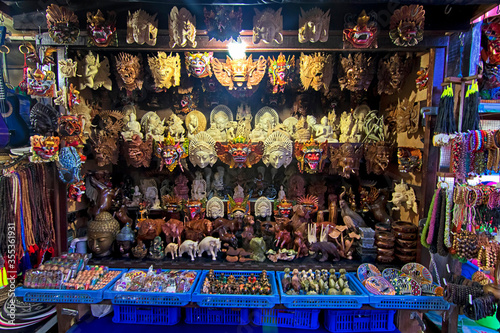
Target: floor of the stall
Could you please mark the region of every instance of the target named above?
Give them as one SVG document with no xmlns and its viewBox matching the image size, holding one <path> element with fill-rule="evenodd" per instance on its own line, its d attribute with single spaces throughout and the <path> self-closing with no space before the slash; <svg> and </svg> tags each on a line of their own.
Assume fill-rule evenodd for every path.
<svg viewBox="0 0 500 333">
<path fill-rule="evenodd" d="M 300 330 L 293 328 L 287 328 L 268 326 L 259 326 L 252 323 L 245 325 L 196 325 L 184 323 L 184 318 L 177 324 L 172 326 L 156 325 L 117 324 L 112 321 L 113 314 L 109 314 L 102 318 L 96 318 L 91 316 L 81 321 L 70 328 L 66 333 L 96 332 L 117 333 L 137 333 L 138 331 L 151 333 L 168 331 L 170 333 L 195 331 L 200 328 L 205 333 L 292 333 L 296 333 L 299 331 L 308 332 L 329 333 L 321 322 L 320 328 L 313 330 Z M 388 333 L 401 333 L 398 329 Z"/>
</svg>

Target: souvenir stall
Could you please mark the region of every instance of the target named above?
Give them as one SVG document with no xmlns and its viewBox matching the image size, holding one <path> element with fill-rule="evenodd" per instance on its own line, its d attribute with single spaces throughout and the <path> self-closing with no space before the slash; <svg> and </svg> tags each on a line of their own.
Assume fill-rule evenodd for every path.
<svg viewBox="0 0 500 333">
<path fill-rule="evenodd" d="M 498 172 L 497 123 L 489 123 L 479 114 L 480 96 L 494 101 L 497 40 L 490 38 L 499 24 L 493 19 L 475 25 L 484 39 L 481 53 L 472 46 L 481 42 L 470 27 L 471 14 L 486 9 L 478 5 L 453 7 L 457 26 L 447 28 L 438 18 L 451 9 L 447 6 L 401 5 L 388 9 L 386 4 L 313 6 L 309 5 L 201 6 L 124 3 L 124 7 L 107 3 L 87 8 L 51 4 L 43 9 L 43 27 L 37 26 L 34 40 L 2 45 L 3 61 L 16 51 L 23 62 L 18 88 L 10 87 L 11 75 L 1 110 L 17 105 L 16 120 L 6 115 L 4 145 L 20 156 L 1 165 L 7 171 L 0 179 L 0 191 L 13 208 L 5 210 L 5 242 L 0 238 L 0 253 L 16 263 L 16 269 L 6 266 L 10 278 L 19 272 L 18 301 L 57 304 L 59 331 L 66 331 L 70 326 L 64 314 L 71 308 L 81 317 L 91 305 L 94 316 L 112 304 L 113 314 L 101 319 L 118 324 L 164 325 L 251 325 L 257 331 L 269 326 L 336 332 L 396 331 L 413 332 L 426 329 L 422 314 L 433 310 L 445 315 L 441 330 L 452 332 L 459 309 L 475 320 L 496 314 L 498 286 L 486 276 L 496 268 L 499 246 L 494 240 L 497 223 L 498 189 L 465 182 L 470 176 Z M 477 257 L 483 287 L 453 275 L 463 261 Z M 15 14 L 12 29 L 29 30 L 38 15 L 33 10 L 31 23 Z M 484 75 L 472 72 L 475 53 L 484 63 Z M 7 246 L 10 227 L 15 228 L 14 251 Z"/>
</svg>

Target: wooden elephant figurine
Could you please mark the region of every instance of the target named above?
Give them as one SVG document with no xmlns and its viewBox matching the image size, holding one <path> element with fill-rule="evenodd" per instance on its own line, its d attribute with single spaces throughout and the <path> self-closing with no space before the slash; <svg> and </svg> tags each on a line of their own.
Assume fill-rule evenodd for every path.
<svg viewBox="0 0 500 333">
<path fill-rule="evenodd" d="M 222 250 L 221 249 L 221 244 L 220 239 L 209 236 L 203 239 L 199 244 L 198 249 L 198 257 L 201 257 L 204 252 L 208 252 L 208 254 L 212 256 L 212 260 L 216 260 L 218 251 Z"/>
<path fill-rule="evenodd" d="M 179 257 L 182 257 L 183 254 L 187 252 L 193 262 L 198 251 L 198 242 L 197 242 L 190 240 L 185 240 L 181 245 L 179 248 Z"/>
</svg>

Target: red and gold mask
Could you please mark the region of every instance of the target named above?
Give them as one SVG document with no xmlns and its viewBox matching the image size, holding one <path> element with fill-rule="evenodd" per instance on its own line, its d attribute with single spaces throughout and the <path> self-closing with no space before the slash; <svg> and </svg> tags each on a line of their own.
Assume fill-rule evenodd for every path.
<svg viewBox="0 0 500 333">
<path fill-rule="evenodd" d="M 250 168 L 254 164 L 258 163 L 262 158 L 264 147 L 263 142 L 253 144 L 245 138 L 240 136 L 235 138 L 227 144 L 217 142 L 215 146 L 219 159 L 230 166 L 230 168 L 238 167 L 239 168 L 246 167 Z"/>
</svg>

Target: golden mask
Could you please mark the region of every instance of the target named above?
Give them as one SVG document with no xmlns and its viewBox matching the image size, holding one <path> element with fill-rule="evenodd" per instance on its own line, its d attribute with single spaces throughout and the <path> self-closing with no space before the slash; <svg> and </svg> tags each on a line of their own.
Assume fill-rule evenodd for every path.
<svg viewBox="0 0 500 333">
<path fill-rule="evenodd" d="M 259 84 L 266 72 L 266 59 L 261 55 L 257 61 L 252 61 L 252 54 L 247 59 L 231 59 L 228 55 L 225 63 L 220 62 L 217 58 L 212 58 L 212 65 L 214 73 L 217 79 L 222 85 L 227 87 L 230 90 L 241 88 L 245 89 L 253 89 L 253 87 Z M 242 86 L 246 82 L 245 88 Z"/>
<path fill-rule="evenodd" d="M 157 57 L 152 57 L 148 56 L 148 62 L 154 79 L 156 91 L 164 91 L 169 88 L 173 86 L 180 86 L 180 59 L 179 54 L 172 55 L 172 52 L 168 57 L 165 52 L 159 51 Z"/>
<path fill-rule="evenodd" d="M 330 83 L 332 79 L 333 69 L 333 59 L 331 54 L 318 53 L 310 55 L 306 55 L 302 53 L 300 59 L 300 76 L 301 82 L 305 90 L 309 89 L 311 86 L 314 90 L 318 91 L 324 88 L 325 92 L 328 92 Z"/>
<path fill-rule="evenodd" d="M 142 10 L 138 10 L 132 14 L 128 11 L 127 28 L 127 43 L 131 44 L 135 42 L 138 44 L 142 45 L 145 43 L 151 46 L 156 45 L 158 29 L 158 21 L 156 18 L 157 14 L 151 15 Z"/>
<path fill-rule="evenodd" d="M 142 89 L 143 81 L 143 76 L 140 58 L 131 54 L 122 52 L 118 54 L 115 58 L 116 62 L 116 70 L 118 74 L 117 83 L 120 90 L 124 88 L 128 91 L 132 91 L 136 89 Z"/>
</svg>

